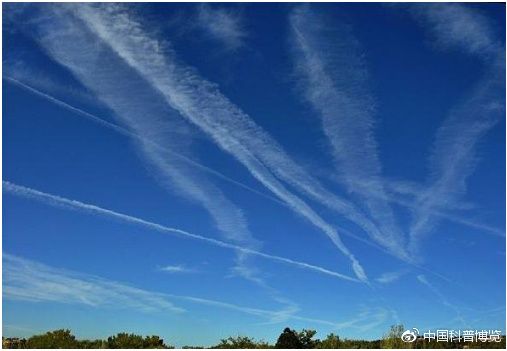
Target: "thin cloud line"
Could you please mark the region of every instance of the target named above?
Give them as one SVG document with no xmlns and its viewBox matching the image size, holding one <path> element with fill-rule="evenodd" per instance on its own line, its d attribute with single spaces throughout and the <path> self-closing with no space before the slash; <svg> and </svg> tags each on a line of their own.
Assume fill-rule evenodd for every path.
<svg viewBox="0 0 507 351">
<path fill-rule="evenodd" d="M 4 76 L 3 79 L 25 89 L 30 92 L 72 112 L 76 113 L 90 120 L 125 136 L 131 137 L 143 142 L 147 143 L 154 147 L 158 148 L 162 151 L 170 153 L 188 164 L 198 168 L 215 176 L 225 181 L 249 191 L 255 194 L 287 207 L 287 204 L 274 197 L 253 188 L 239 181 L 233 179 L 213 169 L 172 150 L 165 148 L 154 142 L 129 131 L 129 130 L 95 115 L 69 104 L 53 96 L 39 90 L 27 84 L 9 76 Z"/>
<path fill-rule="evenodd" d="M 358 279 L 321 267 L 279 256 L 269 254 L 222 241 L 195 234 L 179 229 L 169 227 L 139 218 L 100 207 L 95 205 L 89 204 L 55 195 L 12 183 L 8 181 L 3 181 L 3 190 L 11 194 L 35 200 L 52 206 L 110 217 L 126 222 L 140 225 L 155 230 L 159 232 L 177 234 L 181 236 L 207 242 L 216 246 L 240 251 L 249 254 L 275 261 L 281 262 L 328 275 L 350 281 L 356 282 L 360 282 Z"/>
</svg>

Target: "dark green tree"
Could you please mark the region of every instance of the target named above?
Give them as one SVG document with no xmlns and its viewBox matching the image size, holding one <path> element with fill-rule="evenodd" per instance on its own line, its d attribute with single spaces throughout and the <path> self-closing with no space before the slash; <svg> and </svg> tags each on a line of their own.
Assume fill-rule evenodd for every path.
<svg viewBox="0 0 507 351">
<path fill-rule="evenodd" d="M 71 348 L 78 348 L 78 342 L 73 334 L 72 335 L 70 330 L 66 329 L 61 329 L 59 330 L 51 331 L 44 334 L 39 335 L 35 335 L 29 338 L 26 342 L 26 347 L 32 349 L 48 349 Z"/>
<path fill-rule="evenodd" d="M 303 330 L 297 333 L 297 335 L 302 345 L 302 348 L 308 349 L 312 349 L 315 348 L 318 343 L 318 341 L 313 339 L 317 332 L 315 330 L 311 330 L 303 329 Z"/>
<path fill-rule="evenodd" d="M 298 333 L 297 333 L 289 328 L 285 328 L 279 337 L 275 345 L 275 348 L 288 349 L 299 349 L 303 348 L 303 345 L 299 337 Z"/>
<path fill-rule="evenodd" d="M 159 349 L 174 348 L 164 344 L 164 341 L 158 336 L 152 335 L 154 336 L 146 336 L 143 341 L 143 348 L 148 349 Z"/>
<path fill-rule="evenodd" d="M 144 341 L 142 336 L 133 334 L 123 333 L 119 333 L 114 336 L 108 337 L 107 342 L 107 348 L 116 349 L 122 349 L 127 348 L 136 349 L 140 349 L 144 348 Z"/>
<path fill-rule="evenodd" d="M 267 348 L 272 347 L 267 343 L 263 341 L 256 342 L 255 339 L 245 336 L 238 336 L 236 337 L 230 337 L 226 339 L 221 339 L 220 343 L 212 348 L 223 349 L 246 349 Z"/>
</svg>

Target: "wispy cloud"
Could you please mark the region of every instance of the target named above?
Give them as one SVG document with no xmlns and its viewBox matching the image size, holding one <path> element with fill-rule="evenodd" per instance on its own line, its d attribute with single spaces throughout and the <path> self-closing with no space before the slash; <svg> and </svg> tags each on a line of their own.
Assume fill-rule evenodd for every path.
<svg viewBox="0 0 507 351">
<path fill-rule="evenodd" d="M 236 9 L 232 8 L 229 4 L 224 6 L 219 6 L 212 4 L 201 4 L 197 10 L 197 25 L 210 37 L 218 41 L 229 50 L 236 50 L 242 47 L 247 36 L 247 32 L 240 12 Z"/>
<path fill-rule="evenodd" d="M 346 328 L 356 329 L 362 332 L 365 332 L 382 324 L 387 321 L 391 314 L 389 310 L 385 308 L 381 307 L 368 308 L 365 306 L 363 306 L 358 313 L 356 317 L 344 322 L 339 323 L 336 327 L 339 329 Z"/>
<path fill-rule="evenodd" d="M 388 284 L 394 282 L 398 280 L 404 275 L 408 272 L 404 270 L 401 271 L 387 272 L 386 272 L 382 274 L 377 278 L 376 277 L 375 281 L 382 284 Z"/>
<path fill-rule="evenodd" d="M 408 8 L 423 24 L 432 34 L 436 44 L 446 48 L 451 47 L 458 48 L 474 55 L 485 56 L 496 55 L 498 50 L 499 43 L 495 40 L 491 25 L 486 17 L 470 8 L 466 5 L 455 3 L 428 3 L 424 4 L 411 4 Z"/>
<path fill-rule="evenodd" d="M 409 260 L 404 250 L 404 236 L 397 224 L 392 210 L 388 202 L 383 200 L 383 196 L 369 196 L 364 193 L 374 192 L 382 195 L 384 191 L 381 177 L 381 166 L 376 142 L 373 134 L 374 116 L 374 103 L 367 86 L 367 71 L 363 62 L 358 42 L 345 25 L 326 26 L 325 18 L 311 10 L 308 6 L 298 6 L 290 15 L 290 24 L 292 33 L 293 55 L 297 73 L 301 78 L 301 91 L 314 108 L 322 123 L 323 129 L 332 149 L 332 153 L 337 163 L 336 168 L 343 178 L 349 192 L 357 197 L 365 206 L 369 214 L 379 224 L 380 232 L 369 232 L 373 239 L 399 257 Z M 358 191 L 356 179 L 362 179 L 363 191 Z"/>
<path fill-rule="evenodd" d="M 194 269 L 189 268 L 181 264 L 177 264 L 179 265 L 168 265 L 162 266 L 157 268 L 158 271 L 169 273 L 193 273 L 197 271 Z"/>
<path fill-rule="evenodd" d="M 485 18 L 461 4 L 439 4 L 435 8 L 431 5 L 416 7 L 417 13 L 427 21 L 422 23 L 448 46 L 457 46 L 471 54 L 476 54 L 483 59 L 486 66 L 485 75 L 463 102 L 454 107 L 437 132 L 429 161 L 431 172 L 426 191 L 417 200 L 417 206 L 410 229 L 410 249 L 413 253 L 417 252 L 420 240 L 427 235 L 438 222 L 432 212 L 434 208 L 441 208 L 450 203 L 455 203 L 466 191 L 466 182 L 479 161 L 476 155 L 476 147 L 482 137 L 498 123 L 505 114 L 505 104 L 503 98 L 505 94 L 505 48 L 497 43 L 489 28 Z"/>
<path fill-rule="evenodd" d="M 93 205 L 47 193 L 8 182 L 3 180 L 3 191 L 10 194 L 38 201 L 51 206 L 107 217 L 125 222 L 142 226 L 159 232 L 176 235 L 180 237 L 189 238 L 205 242 L 220 247 L 235 250 L 267 259 L 295 266 L 304 269 L 324 274 L 338 278 L 357 282 L 358 280 L 349 276 L 329 270 L 325 268 L 294 260 L 279 256 L 268 254 L 215 239 L 195 234 L 179 229 L 168 227 L 132 216 L 124 214 Z"/>
<path fill-rule="evenodd" d="M 19 257 L 3 253 L 3 297 L 7 299 L 40 302 L 55 302 L 75 304 L 83 304 L 96 307 L 108 306 L 118 308 L 130 308 L 146 312 L 165 311 L 175 313 L 184 312 L 182 308 L 176 306 L 166 297 L 160 294 L 136 288 L 116 282 L 91 276 L 81 275 L 57 269 Z"/>
<path fill-rule="evenodd" d="M 83 304 L 94 307 L 128 308 L 150 313 L 164 312 L 179 313 L 186 312 L 183 308 L 175 306 L 172 301 L 176 300 L 230 310 L 267 319 L 269 321 L 275 323 L 283 322 L 288 319 L 292 319 L 338 327 L 340 323 L 324 320 L 309 318 L 293 314 L 298 310 L 284 308 L 280 310 L 269 310 L 238 305 L 199 297 L 147 291 L 117 282 L 104 279 L 99 277 L 56 268 L 24 258 L 4 253 L 3 258 L 3 268 L 5 276 L 3 282 L 3 298 L 8 299 L 35 302 L 54 302 L 72 304 Z"/>
<path fill-rule="evenodd" d="M 361 280 L 367 279 L 363 269 L 356 257 L 345 247 L 336 230 L 323 219 L 304 201 L 285 187 L 277 177 L 325 204 L 332 204 L 350 219 L 362 226 L 369 226 L 372 231 L 376 228 L 350 204 L 325 191 L 319 184 L 289 158 L 279 145 L 244 113 L 219 92 L 215 85 L 201 78 L 193 69 L 178 62 L 173 52 L 169 50 L 162 51 L 160 42 L 147 35 L 131 15 L 119 5 L 106 5 L 99 8 L 95 6 L 77 6 L 72 8 L 76 14 L 129 65 L 136 70 L 164 96 L 169 105 L 202 130 L 224 150 L 232 155 L 248 169 L 251 174 L 299 214 L 325 233 L 342 253 L 351 260 L 354 271 Z"/>
</svg>

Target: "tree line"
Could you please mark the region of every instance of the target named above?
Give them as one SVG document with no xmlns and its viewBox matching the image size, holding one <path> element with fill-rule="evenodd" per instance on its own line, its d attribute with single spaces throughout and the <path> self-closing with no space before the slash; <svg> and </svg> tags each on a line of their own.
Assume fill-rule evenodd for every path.
<svg viewBox="0 0 507 351">
<path fill-rule="evenodd" d="M 378 349 L 382 348 L 391 349 L 426 348 L 446 348 L 450 349 L 463 348 L 487 348 L 506 349 L 505 335 L 501 337 L 501 342 L 460 342 L 456 341 L 444 342 L 421 340 L 411 343 L 401 341 L 401 333 L 406 329 L 401 325 L 395 325 L 380 340 L 358 340 L 342 338 L 332 332 L 323 339 L 315 339 L 316 331 L 309 329 L 298 331 L 288 328 L 284 329 L 274 344 L 246 336 L 229 337 L 221 340 L 218 344 L 209 347 L 195 346 L 183 346 L 182 349 L 201 349 L 205 348 L 216 349 L 343 349 L 357 349 L 361 348 L 370 349 Z M 14 338 L 3 338 L 3 348 L 18 349 L 56 349 L 60 348 L 73 349 L 169 349 L 175 348 L 165 343 L 159 336 L 147 336 L 125 333 L 119 333 L 106 339 L 88 340 L 79 340 L 67 329 L 62 329 L 32 336 L 26 339 Z"/>
</svg>

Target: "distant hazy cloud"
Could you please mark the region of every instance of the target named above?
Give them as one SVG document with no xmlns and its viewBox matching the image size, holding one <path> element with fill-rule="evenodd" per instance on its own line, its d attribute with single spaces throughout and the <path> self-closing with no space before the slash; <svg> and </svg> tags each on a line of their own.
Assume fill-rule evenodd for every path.
<svg viewBox="0 0 507 351">
<path fill-rule="evenodd" d="M 393 282 L 397 280 L 405 274 L 408 272 L 404 271 L 395 271 L 393 272 L 386 272 L 382 274 L 377 278 L 375 280 L 379 283 L 384 284 L 388 284 Z"/>
<path fill-rule="evenodd" d="M 158 267 L 158 270 L 163 272 L 172 273 L 192 273 L 197 271 L 194 269 L 192 269 L 180 264 L 176 265 L 169 265 Z"/>
<path fill-rule="evenodd" d="M 7 299 L 38 302 L 51 301 L 63 303 L 82 304 L 93 306 L 107 306 L 119 308 L 130 308 L 147 312 L 161 311 L 178 312 L 184 312 L 182 308 L 177 307 L 163 295 L 136 288 L 116 282 L 92 276 L 79 274 L 55 268 L 36 262 L 19 257 L 3 253 L 3 270 L 4 274 L 3 289 L 3 297 Z"/>
</svg>

